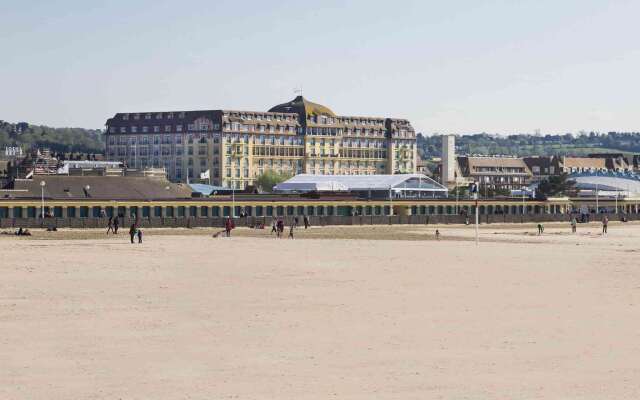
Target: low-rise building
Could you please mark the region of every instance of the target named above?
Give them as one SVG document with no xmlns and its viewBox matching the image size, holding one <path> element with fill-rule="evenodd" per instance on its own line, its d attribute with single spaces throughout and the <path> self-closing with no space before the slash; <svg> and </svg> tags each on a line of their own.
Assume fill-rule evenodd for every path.
<svg viewBox="0 0 640 400">
<path fill-rule="evenodd" d="M 463 156 L 457 157 L 457 164 L 461 175 L 465 180 L 478 182 L 481 188 L 506 190 L 519 189 L 528 184 L 532 175 L 529 168 L 522 158 L 501 157 Z"/>
<path fill-rule="evenodd" d="M 323 175 L 299 174 L 275 186 L 274 191 L 281 193 L 298 193 L 347 192 L 362 198 L 372 199 L 389 198 L 447 198 L 447 188 L 425 175 L 417 174 L 375 175 Z"/>
</svg>

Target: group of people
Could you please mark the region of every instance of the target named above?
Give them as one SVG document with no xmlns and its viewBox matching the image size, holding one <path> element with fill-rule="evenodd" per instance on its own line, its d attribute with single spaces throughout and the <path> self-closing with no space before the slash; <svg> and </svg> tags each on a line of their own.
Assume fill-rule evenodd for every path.
<svg viewBox="0 0 640 400">
<path fill-rule="evenodd" d="M 602 224 L 602 234 L 605 235 L 608 233 L 608 225 L 609 221 L 608 216 L 604 215 L 601 222 Z M 570 221 L 572 233 L 576 233 L 577 231 L 577 219 L 574 217 L 572 217 L 571 221 Z"/>
<path fill-rule="evenodd" d="M 275 216 L 272 220 L 272 225 L 271 234 L 275 233 L 277 238 L 282 238 L 284 234 L 285 226 L 284 220 L 281 216 L 276 219 Z M 288 237 L 292 239 L 294 238 L 294 232 L 299 224 L 299 219 L 297 215 L 293 219 L 289 229 L 289 233 Z M 308 216 L 304 215 L 303 218 L 303 224 L 306 230 L 310 227 L 310 224 Z"/>
<path fill-rule="evenodd" d="M 285 228 L 285 224 L 283 218 L 281 217 L 277 219 L 273 217 L 272 224 L 271 234 L 276 233 L 276 238 L 282 238 L 284 233 Z M 294 230 L 297 226 L 298 222 L 297 216 L 293 221 L 290 226 L 289 233 L 289 238 L 294 239 Z"/>
<path fill-rule="evenodd" d="M 142 243 L 143 239 L 143 232 L 141 228 L 136 224 L 138 223 L 133 223 L 129 229 L 130 241 L 132 243 L 134 243 L 136 238 L 138 243 Z M 108 235 L 110 232 L 114 234 L 118 234 L 119 227 L 120 223 L 120 219 L 117 215 L 113 217 L 109 217 L 107 225 L 107 229 L 106 234 Z"/>
<path fill-rule="evenodd" d="M 117 234 L 119 227 L 119 218 L 120 217 L 117 216 L 113 217 L 109 217 L 108 222 L 107 230 L 106 234 L 108 235 L 110 231 L 114 234 Z"/>
<path fill-rule="evenodd" d="M 129 232 L 130 236 L 130 240 L 132 244 L 134 243 L 134 239 L 137 238 L 139 244 L 142 243 L 143 239 L 143 232 L 141 228 L 139 227 L 134 223 L 133 223 L 130 228 Z"/>
</svg>

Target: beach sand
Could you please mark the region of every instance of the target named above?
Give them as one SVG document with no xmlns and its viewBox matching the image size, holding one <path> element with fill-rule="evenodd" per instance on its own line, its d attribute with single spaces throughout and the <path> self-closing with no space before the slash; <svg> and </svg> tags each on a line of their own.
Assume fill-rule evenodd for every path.
<svg viewBox="0 0 640 400">
<path fill-rule="evenodd" d="M 561 399 L 640 399 L 640 224 L 611 223 L 609 235 L 602 237 L 599 224 L 579 225 L 577 235 L 570 234 L 568 224 L 546 224 L 545 234 L 537 237 L 535 225 L 482 225 L 480 246 L 475 247 L 473 226 L 315 227 L 296 230 L 296 240 L 276 240 L 267 231 L 237 229 L 232 238 L 212 238 L 210 229 L 146 230 L 144 244 L 129 244 L 127 232 L 106 238 L 103 231 L 35 232 L 31 239 L 0 235 L 0 399 Z M 443 240 L 433 240 L 436 227 Z"/>
</svg>

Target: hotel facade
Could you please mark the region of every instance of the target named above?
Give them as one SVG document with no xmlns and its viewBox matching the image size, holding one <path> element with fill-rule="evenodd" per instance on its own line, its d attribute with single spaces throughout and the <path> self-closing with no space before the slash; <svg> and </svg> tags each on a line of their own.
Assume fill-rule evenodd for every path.
<svg viewBox="0 0 640 400">
<path fill-rule="evenodd" d="M 106 121 L 106 156 L 108 160 L 124 162 L 130 168 L 165 168 L 169 179 L 175 182 L 203 182 L 240 190 L 254 184 L 255 179 L 267 170 L 293 175 L 302 173 L 315 174 L 360 175 L 415 173 L 417 161 L 416 134 L 408 120 L 392 118 L 339 116 L 328 108 L 299 96 L 289 102 L 278 105 L 265 112 L 220 110 L 120 113 Z"/>
</svg>

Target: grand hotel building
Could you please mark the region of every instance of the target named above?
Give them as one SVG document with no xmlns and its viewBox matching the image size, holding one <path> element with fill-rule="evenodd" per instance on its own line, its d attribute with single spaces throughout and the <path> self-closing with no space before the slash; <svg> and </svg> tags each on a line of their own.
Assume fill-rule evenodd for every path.
<svg viewBox="0 0 640 400">
<path fill-rule="evenodd" d="M 219 110 L 127 113 L 118 113 L 106 123 L 106 154 L 109 160 L 125 162 L 129 168 L 164 167 L 170 179 L 177 182 L 200 181 L 201 172 L 210 176 L 206 181 L 214 185 L 242 189 L 254 182 L 255 178 L 266 170 L 295 174 L 384 174 L 415 173 L 417 153 L 415 132 L 408 120 L 390 118 L 338 116 L 327 107 L 307 101 L 302 95 L 289 102 L 276 106 L 266 112 Z"/>
</svg>

